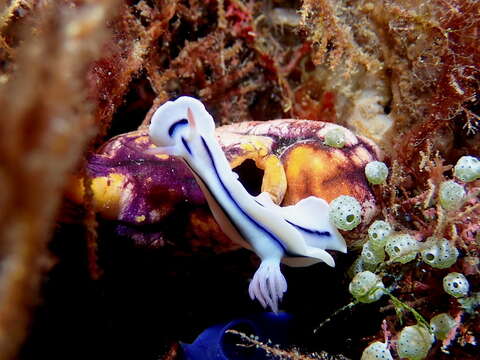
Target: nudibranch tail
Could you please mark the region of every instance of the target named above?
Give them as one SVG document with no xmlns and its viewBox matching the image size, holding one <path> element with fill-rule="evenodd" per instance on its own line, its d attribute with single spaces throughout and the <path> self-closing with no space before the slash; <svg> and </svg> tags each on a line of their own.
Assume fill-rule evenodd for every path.
<svg viewBox="0 0 480 360">
<path fill-rule="evenodd" d="M 263 260 L 249 285 L 249 295 L 252 300 L 257 299 L 265 309 L 268 305 L 276 314 L 278 311 L 278 305 L 287 289 L 287 283 L 283 275 L 280 270 L 280 262 L 272 260 Z"/>
<path fill-rule="evenodd" d="M 333 257 L 324 250 L 334 250 L 343 252 L 347 251 L 346 244 L 342 236 L 327 216 L 329 209 L 328 203 L 322 199 L 311 196 L 300 201 L 294 205 L 285 207 L 281 207 L 275 204 L 267 193 L 263 193 L 256 197 L 256 201 L 265 207 L 275 212 L 277 216 L 282 218 L 290 225 L 297 230 L 303 239 L 305 248 L 301 254 L 302 256 L 314 258 L 324 262 L 328 265 L 333 267 L 335 264 Z M 307 261 L 303 258 L 290 257 L 290 261 L 284 261 L 292 266 L 300 266 L 311 265 L 313 261 Z M 291 239 L 284 239 L 288 243 Z M 288 245 L 293 248 L 295 244 Z"/>
</svg>

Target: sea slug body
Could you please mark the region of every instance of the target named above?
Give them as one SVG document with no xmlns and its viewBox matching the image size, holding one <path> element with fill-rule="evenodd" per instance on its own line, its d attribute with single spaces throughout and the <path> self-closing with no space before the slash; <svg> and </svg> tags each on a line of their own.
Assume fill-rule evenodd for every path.
<svg viewBox="0 0 480 360">
<path fill-rule="evenodd" d="M 293 266 L 303 266 L 322 261 L 331 266 L 335 265 L 332 257 L 325 249 L 347 252 L 344 239 L 328 218 L 329 206 L 323 199 L 311 196 L 292 206 L 282 207 L 275 205 L 267 193 L 263 193 L 256 197 L 251 196 L 238 180 L 237 176 L 232 170 L 214 135 L 215 125 L 213 119 L 199 100 L 184 96 L 174 101 L 167 102 L 158 109 L 153 116 L 149 131 L 150 138 L 157 147 L 152 149 L 151 153 L 164 153 L 180 157 L 192 172 L 206 198 L 213 215 L 225 234 L 233 240 L 254 251 L 261 258 L 261 263 L 249 286 L 250 297 L 257 300 L 265 307 L 269 306 L 274 312 L 278 312 L 278 304 L 287 288 L 287 283 L 280 270 L 281 261 Z"/>
</svg>

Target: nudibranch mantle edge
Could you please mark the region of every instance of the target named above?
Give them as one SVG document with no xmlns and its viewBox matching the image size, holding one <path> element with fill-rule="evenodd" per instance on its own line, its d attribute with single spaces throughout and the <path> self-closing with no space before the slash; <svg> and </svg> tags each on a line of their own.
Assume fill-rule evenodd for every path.
<svg viewBox="0 0 480 360">
<path fill-rule="evenodd" d="M 238 179 L 237 175 L 232 171 L 224 153 L 215 138 L 215 122 L 200 101 L 191 97 L 183 96 L 173 101 L 168 101 L 157 109 L 152 118 L 149 130 L 150 139 L 158 147 L 152 148 L 151 153 L 163 153 L 180 157 L 192 172 L 206 198 L 214 217 L 222 230 L 230 239 L 254 251 L 261 258 L 261 263 L 248 287 L 251 299 L 257 298 L 264 307 L 269 306 L 274 312 L 278 312 L 278 304 L 287 288 L 286 280 L 280 270 L 280 261 L 284 262 L 291 266 L 304 266 L 323 261 L 330 266 L 335 266 L 334 260 L 327 250 L 347 251 L 344 239 L 329 219 L 328 213 L 329 207 L 328 203 L 322 199 L 311 196 L 291 206 L 282 207 L 275 204 L 268 193 L 263 193 L 256 197 L 250 195 Z"/>
</svg>

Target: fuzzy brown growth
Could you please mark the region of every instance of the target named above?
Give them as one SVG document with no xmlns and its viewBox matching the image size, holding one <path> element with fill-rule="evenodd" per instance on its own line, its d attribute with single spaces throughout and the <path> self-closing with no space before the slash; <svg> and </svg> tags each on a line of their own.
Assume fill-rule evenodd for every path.
<svg viewBox="0 0 480 360">
<path fill-rule="evenodd" d="M 105 21 L 114 10 L 111 1 L 77 3 L 75 7 L 65 7 L 63 3 L 35 2 L 35 21 L 29 21 L 16 36 L 24 41 L 23 46 L 12 48 L 17 44 L 8 34 L 9 26 L 2 27 L 3 50 L 12 54 L 5 61 L 16 61 L 5 68 L 0 89 L 0 106 L 2 110 L 0 125 L 0 186 L 2 190 L 0 197 L 0 239 L 2 268 L 0 274 L 0 359 L 10 359 L 24 337 L 31 307 L 35 304 L 42 274 L 52 264 L 46 246 L 50 236 L 67 175 L 80 159 L 87 142 L 93 134 L 93 108 L 85 101 L 87 93 L 84 79 L 87 66 L 99 52 L 101 43 L 105 40 Z M 8 15 L 23 6 L 21 2 L 13 2 L 10 8 L 5 10 L 8 19 L 19 15 Z"/>
<path fill-rule="evenodd" d="M 418 161 L 418 151 L 424 149 L 427 139 L 433 139 L 436 148 L 443 152 L 443 156 L 450 156 L 453 142 L 459 137 L 471 136 L 478 132 L 478 83 L 480 76 L 478 65 L 480 61 L 480 39 L 478 35 L 480 28 L 480 21 L 477 15 L 480 10 L 480 4 L 475 1 L 440 1 L 429 2 L 424 12 L 417 13 L 412 9 L 408 9 L 398 6 L 390 8 L 399 18 L 399 22 L 395 29 L 398 38 L 395 42 L 398 50 L 404 48 L 405 58 L 402 66 L 404 71 L 398 68 L 399 81 L 395 87 L 399 97 L 395 104 L 405 116 L 404 125 L 414 124 L 413 128 L 408 130 L 399 122 L 396 129 L 406 132 L 406 141 L 397 146 L 402 163 L 410 165 Z M 417 38 L 415 42 L 409 39 Z"/>
<path fill-rule="evenodd" d="M 251 119 L 263 113 L 265 107 L 282 115 L 282 108 L 287 111 L 291 106 L 293 95 L 279 68 L 289 55 L 288 48 L 274 49 L 269 39 L 262 39 L 263 27 L 257 27 L 254 19 L 260 15 L 261 8 L 258 4 L 246 5 L 240 1 L 174 1 L 154 4 L 142 0 L 136 6 L 124 6 L 120 15 L 112 24 L 114 39 L 109 43 L 106 56 L 93 65 L 90 72 L 90 79 L 93 89 L 93 96 L 98 102 L 97 118 L 107 130 L 115 113 L 122 104 L 136 77 L 148 78 L 146 90 L 156 97 L 152 111 L 168 99 L 181 95 L 193 95 L 204 100 L 222 124 Z M 269 93 L 273 97 L 265 103 L 256 103 L 260 94 Z"/>
<path fill-rule="evenodd" d="M 471 151 L 480 151 L 473 137 L 478 131 L 479 118 L 478 109 L 478 83 L 480 76 L 478 65 L 480 60 L 479 41 L 480 20 L 477 15 L 480 10 L 480 4 L 476 1 L 466 0 L 444 1 L 360 1 L 353 4 L 348 1 L 304 0 L 302 10 L 303 24 L 313 48 L 312 60 L 322 68 L 330 68 L 330 73 L 317 70 L 317 81 L 321 76 L 324 90 L 335 89 L 344 106 L 337 107 L 337 117 L 362 131 L 363 126 L 368 133 L 368 122 L 363 123 L 357 119 L 349 119 L 349 114 L 354 113 L 363 92 L 379 95 L 378 105 L 388 107 L 387 113 L 394 120 L 388 137 L 380 138 L 386 148 L 393 146 L 402 165 L 410 167 L 418 162 L 418 152 L 424 149 L 427 139 L 433 140 L 435 146 L 445 157 L 456 156 L 452 145 L 467 136 L 472 138 L 465 146 Z M 404 134 L 405 140 L 394 144 L 399 134 Z M 370 119 L 367 110 L 366 120 Z"/>
<path fill-rule="evenodd" d="M 220 124 L 251 120 L 264 120 L 291 115 L 329 121 L 335 120 L 334 107 L 334 95 L 329 93 L 324 97 L 325 89 L 309 75 L 313 70 L 305 65 L 311 51 L 309 43 L 301 36 L 298 16 L 292 5 L 298 8 L 299 4 L 281 4 L 286 7 L 273 7 L 271 2 L 252 1 L 247 4 L 238 0 L 201 2 L 190 0 L 176 0 L 153 5 L 145 0 L 133 6 L 124 6 L 120 14 L 111 25 L 115 36 L 105 49 L 106 55 L 91 66 L 89 78 L 93 90 L 92 97 L 98 103 L 97 118 L 103 129 L 100 136 L 104 135 L 113 122 L 122 121 L 129 116 L 116 113 L 120 109 L 130 111 L 130 102 L 145 112 L 153 105 L 142 125 L 148 124 L 151 115 L 158 106 L 167 100 L 182 95 L 190 95 L 202 99 Z M 123 124 L 124 130 L 134 130 L 141 121 L 135 111 L 136 120 L 130 120 L 133 125 Z M 305 76 L 305 87 L 297 81 Z M 320 107 L 315 103 L 318 98 L 323 99 Z"/>
<path fill-rule="evenodd" d="M 120 13 L 110 24 L 113 31 L 113 37 L 107 42 L 105 52 L 109 55 L 103 57 L 90 65 L 88 77 L 92 93 L 91 98 L 97 103 L 95 120 L 101 125 L 99 136 L 99 142 L 104 137 L 111 123 L 113 116 L 123 102 L 133 79 L 147 66 L 146 61 L 156 43 L 166 31 L 169 22 L 175 14 L 176 6 L 176 1 L 168 1 L 166 5 L 152 8 L 144 1 L 140 1 L 136 6 L 129 6 L 125 3 L 121 8 Z"/>
</svg>

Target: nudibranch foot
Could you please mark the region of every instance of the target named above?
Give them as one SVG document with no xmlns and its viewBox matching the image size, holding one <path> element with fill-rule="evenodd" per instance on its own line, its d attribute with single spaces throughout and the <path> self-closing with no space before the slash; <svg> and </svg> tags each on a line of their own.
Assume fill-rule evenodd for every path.
<svg viewBox="0 0 480 360">
<path fill-rule="evenodd" d="M 282 298 L 287 289 L 287 283 L 280 269 L 280 261 L 275 261 L 271 259 L 263 260 L 259 268 L 256 272 L 249 286 L 249 295 L 252 300 L 257 299 L 265 309 L 268 305 L 274 313 L 278 313 L 278 303 Z"/>
</svg>

